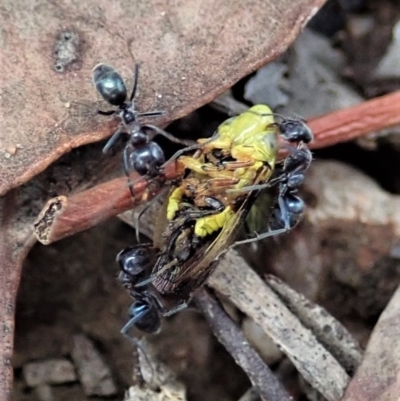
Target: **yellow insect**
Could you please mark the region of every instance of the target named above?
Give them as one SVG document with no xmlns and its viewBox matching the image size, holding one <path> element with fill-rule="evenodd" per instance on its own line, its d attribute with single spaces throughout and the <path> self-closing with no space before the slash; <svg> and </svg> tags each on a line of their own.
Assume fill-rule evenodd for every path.
<svg viewBox="0 0 400 401">
<path fill-rule="evenodd" d="M 214 261 L 232 244 L 243 221 L 259 191 L 242 190 L 246 187 L 265 184 L 270 179 L 275 167 L 278 150 L 278 132 L 271 109 L 264 105 L 256 105 L 238 116 L 231 118 L 220 125 L 211 139 L 200 139 L 197 151 L 193 156 L 180 155 L 177 161 L 180 169 L 185 169 L 186 173 L 172 190 L 158 220 L 158 229 L 154 238 L 154 247 L 160 249 L 160 254 L 149 278 L 139 285 L 145 285 L 151 282 L 161 294 L 175 295 L 180 299 L 185 298 L 206 279 L 213 270 Z"/>
<path fill-rule="evenodd" d="M 303 120 L 284 120 L 275 124 L 274 115 L 266 105 L 256 105 L 238 116 L 221 123 L 212 139 L 200 139 L 193 156 L 184 156 L 185 151 L 195 149 L 191 147 L 179 152 L 177 162 L 178 171 L 185 170 L 173 189 L 159 216 L 152 244 L 134 246 L 123 250 L 117 258 L 122 270 L 120 277 L 121 283 L 128 288 L 134 301 L 130 309 L 131 318 L 121 331 L 125 336 L 132 326 L 149 333 L 155 333 L 159 330 L 161 317 L 173 314 L 184 308 L 195 290 L 204 284 L 216 266 L 220 257 L 232 246 L 255 241 L 269 236 L 283 233 L 295 226 L 300 219 L 304 209 L 304 203 L 296 193 L 312 160 L 311 153 L 305 145 L 312 140 L 312 133 Z M 256 201 L 260 200 L 259 192 L 264 189 L 267 196 L 263 200 L 263 206 L 268 208 L 265 225 L 266 231 L 244 240 L 235 242 L 237 234 Z M 289 154 L 277 169 L 279 174 L 272 177 L 277 163 L 278 147 L 278 134 L 297 147 L 288 146 Z"/>
<path fill-rule="evenodd" d="M 204 139 L 199 140 L 199 150 L 192 156 L 180 156 L 178 162 L 190 172 L 171 193 L 169 198 L 167 210 L 167 220 L 172 221 L 183 204 L 191 203 L 194 208 L 212 208 L 209 198 L 219 201 L 215 210 L 209 210 L 209 215 L 197 218 L 194 229 L 195 236 L 204 237 L 209 235 L 227 225 L 235 212 L 235 204 L 246 196 L 246 192 L 240 192 L 242 188 L 267 182 L 274 170 L 278 148 L 277 130 L 272 112 L 268 106 L 262 105 L 256 105 L 238 116 L 227 120 L 218 127 L 217 132 L 210 140 Z"/>
</svg>

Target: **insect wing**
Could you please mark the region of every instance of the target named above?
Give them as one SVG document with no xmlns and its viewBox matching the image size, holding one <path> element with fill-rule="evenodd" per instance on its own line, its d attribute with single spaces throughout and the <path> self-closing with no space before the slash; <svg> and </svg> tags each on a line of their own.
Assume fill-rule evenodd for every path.
<svg viewBox="0 0 400 401">
<path fill-rule="evenodd" d="M 255 198 L 249 211 L 246 216 L 244 224 L 245 231 L 248 236 L 252 236 L 256 233 L 259 233 L 265 230 L 268 226 L 271 220 L 272 216 L 272 212 L 274 204 L 277 198 L 276 188 L 269 188 L 259 191 L 259 194 Z"/>
<path fill-rule="evenodd" d="M 164 272 L 158 275 L 153 282 L 154 287 L 160 292 L 164 294 L 169 293 L 173 293 L 187 299 L 193 291 L 200 287 L 208 278 L 214 270 L 221 256 L 225 254 L 234 241 L 249 210 L 255 198 L 255 193 L 250 193 L 242 202 L 239 208 L 225 225 L 214 240 L 206 240 L 201 248 L 199 248 L 191 258 L 179 267 L 178 271 L 173 274 L 169 271 Z M 156 274 L 163 267 L 161 262 L 158 266 L 157 263 L 152 274 Z"/>
</svg>

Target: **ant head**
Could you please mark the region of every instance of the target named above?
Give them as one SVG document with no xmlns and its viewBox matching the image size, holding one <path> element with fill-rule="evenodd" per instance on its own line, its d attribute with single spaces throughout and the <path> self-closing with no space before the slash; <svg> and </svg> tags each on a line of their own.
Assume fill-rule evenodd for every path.
<svg viewBox="0 0 400 401">
<path fill-rule="evenodd" d="M 308 143 L 313 140 L 313 134 L 311 130 L 308 126 L 303 120 L 286 119 L 282 121 L 282 122 L 278 124 L 281 135 L 289 142 L 301 142 Z"/>
<path fill-rule="evenodd" d="M 151 264 L 151 255 L 148 243 L 147 244 L 132 246 L 128 247 L 123 250 L 118 254 L 116 259 L 119 264 L 122 271 L 131 278 L 140 274 Z"/>
</svg>

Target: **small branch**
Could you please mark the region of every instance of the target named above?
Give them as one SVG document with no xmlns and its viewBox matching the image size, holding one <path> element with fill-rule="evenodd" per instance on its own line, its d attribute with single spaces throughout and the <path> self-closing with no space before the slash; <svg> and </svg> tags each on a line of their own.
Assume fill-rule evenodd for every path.
<svg viewBox="0 0 400 401">
<path fill-rule="evenodd" d="M 327 147 L 342 142 L 349 141 L 380 130 L 400 125 L 400 90 L 390 94 L 373 99 L 351 107 L 333 112 L 313 119 L 309 121 L 309 125 L 315 135 L 315 140 L 310 147 L 315 149 Z"/>
<path fill-rule="evenodd" d="M 304 326 L 311 330 L 318 340 L 339 362 L 348 372 L 353 373 L 357 368 L 361 361 L 362 355 L 362 351 L 358 343 L 346 328 L 323 308 L 309 300 L 299 293 L 294 290 L 284 282 L 275 276 L 267 275 L 265 278 L 268 285 L 278 294 L 290 311 L 296 315 Z"/>
<path fill-rule="evenodd" d="M 162 186 L 158 186 L 149 190 L 148 182 L 144 179 L 139 181 L 134 184 L 134 188 L 135 198 L 132 197 L 128 187 L 128 182 L 127 177 L 121 177 L 96 186 L 90 189 L 70 196 L 71 197 L 60 196 L 50 199 L 43 208 L 34 224 L 35 234 L 38 240 L 46 245 L 66 237 L 90 228 L 116 215 L 140 205 L 150 200 L 158 194 Z M 165 168 L 165 179 L 170 180 L 177 177 L 177 170 L 173 162 Z M 138 175 L 132 174 L 132 180 L 140 178 Z"/>
<path fill-rule="evenodd" d="M 338 362 L 318 341 L 312 332 L 304 326 L 294 314 L 290 312 L 286 306 L 274 291 L 252 270 L 244 259 L 235 250 L 230 250 L 221 260 L 217 268 L 208 280 L 207 284 L 221 294 L 225 296 L 240 310 L 255 321 L 264 332 L 268 334 L 277 346 L 283 351 L 306 381 L 329 401 L 336 401 L 340 399 L 350 379 L 343 368 Z"/>
<path fill-rule="evenodd" d="M 235 324 L 223 310 L 218 303 L 207 291 L 204 287 L 196 293 L 194 298 L 196 303 L 203 313 L 210 325 L 215 335 L 233 357 L 238 365 L 245 371 L 253 385 L 256 387 L 262 400 L 267 401 L 288 401 L 293 400 L 258 354 L 249 344 L 241 332 L 240 328 Z"/>
<path fill-rule="evenodd" d="M 83 192 L 67 197 L 57 197 L 49 200 L 41 212 L 35 224 L 35 233 L 39 241 L 45 244 L 49 244 L 65 237 L 89 228 L 111 217 L 137 206 L 146 201 L 150 200 L 156 193 L 143 196 L 146 192 L 147 182 L 143 180 L 136 183 L 134 189 L 137 196 L 133 200 L 127 186 L 127 180 L 125 176 L 105 183 Z M 387 128 L 400 125 L 400 90 L 391 94 L 367 101 L 360 104 L 319 117 L 310 120 L 309 124 L 315 135 L 311 148 L 321 148 L 347 141 Z M 178 177 L 176 163 L 172 163 L 166 167 L 165 176 L 168 181 Z"/>
</svg>

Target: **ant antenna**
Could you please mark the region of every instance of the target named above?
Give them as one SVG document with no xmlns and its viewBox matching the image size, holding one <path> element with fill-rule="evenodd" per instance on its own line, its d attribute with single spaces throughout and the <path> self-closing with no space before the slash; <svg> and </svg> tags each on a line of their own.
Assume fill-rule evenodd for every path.
<svg viewBox="0 0 400 401">
<path fill-rule="evenodd" d="M 138 84 L 139 68 L 139 64 L 135 64 L 134 73 L 134 82 L 130 98 L 129 99 L 131 102 L 135 97 L 136 93 Z"/>
<path fill-rule="evenodd" d="M 131 321 L 130 321 L 122 328 L 121 332 L 124 336 L 126 338 L 138 349 L 141 351 L 145 359 L 145 360 L 149 367 L 151 372 L 151 376 L 154 376 L 154 370 L 152 365 L 143 346 L 140 344 L 140 340 L 137 339 L 137 338 L 130 336 L 126 331 L 135 323 L 131 324 L 130 325 Z"/>
</svg>

